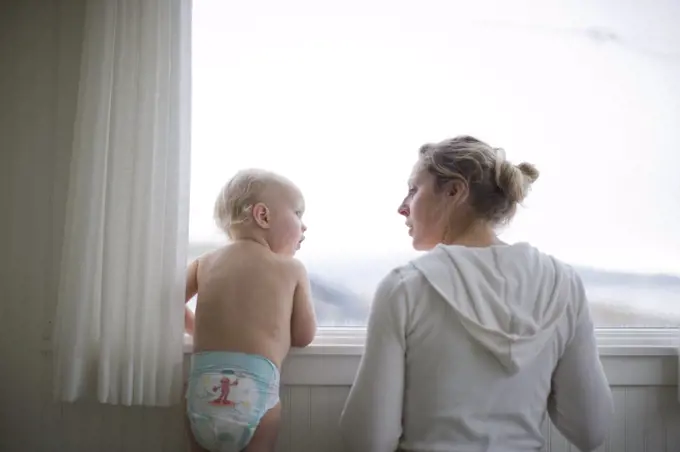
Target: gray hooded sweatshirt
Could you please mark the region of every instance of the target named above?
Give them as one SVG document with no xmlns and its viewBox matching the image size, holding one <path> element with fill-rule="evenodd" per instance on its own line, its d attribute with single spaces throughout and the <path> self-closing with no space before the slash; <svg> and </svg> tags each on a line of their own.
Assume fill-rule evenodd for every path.
<svg viewBox="0 0 680 452">
<path fill-rule="evenodd" d="M 341 418 L 341 430 L 347 450 L 357 452 L 392 452 L 396 450 L 420 452 L 521 452 L 542 450 L 545 444 L 541 428 L 548 412 L 553 422 L 566 438 L 583 451 L 595 450 L 604 441 L 613 413 L 612 396 L 598 356 L 593 326 L 582 282 L 572 268 L 526 244 L 475 248 L 441 245 L 410 263 L 391 272 L 378 286 L 369 318 L 365 351 Z"/>
</svg>

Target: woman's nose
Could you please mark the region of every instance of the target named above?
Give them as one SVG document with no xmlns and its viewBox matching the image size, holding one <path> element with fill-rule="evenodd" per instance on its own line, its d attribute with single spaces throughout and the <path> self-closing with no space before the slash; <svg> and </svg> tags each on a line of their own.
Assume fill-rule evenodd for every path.
<svg viewBox="0 0 680 452">
<path fill-rule="evenodd" d="M 403 204 L 399 206 L 398 210 L 398 214 L 408 217 L 410 213 L 408 206 L 407 206 L 404 204 Z"/>
</svg>

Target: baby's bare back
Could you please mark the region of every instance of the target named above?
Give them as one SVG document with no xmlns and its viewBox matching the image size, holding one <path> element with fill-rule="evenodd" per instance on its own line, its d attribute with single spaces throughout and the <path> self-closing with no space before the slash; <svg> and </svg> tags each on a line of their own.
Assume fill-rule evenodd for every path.
<svg viewBox="0 0 680 452">
<path fill-rule="evenodd" d="M 258 244 L 246 242 L 236 242 L 201 258 L 198 267 L 198 292 L 196 308 L 196 329 L 194 339 L 194 352 L 222 350 L 261 355 L 273 361 L 279 368 L 291 346 L 291 318 L 297 275 L 290 259 L 275 254 Z"/>
</svg>

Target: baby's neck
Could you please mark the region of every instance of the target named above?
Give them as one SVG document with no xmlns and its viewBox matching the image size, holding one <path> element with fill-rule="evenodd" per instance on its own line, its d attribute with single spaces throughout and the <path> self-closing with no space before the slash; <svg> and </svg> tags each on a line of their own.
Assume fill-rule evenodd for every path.
<svg viewBox="0 0 680 452">
<path fill-rule="evenodd" d="M 271 248 L 267 240 L 262 237 L 259 237 L 255 235 L 241 235 L 232 239 L 232 243 L 239 243 L 237 242 L 246 243 L 250 243 L 260 245 L 265 248 L 271 251 Z"/>
</svg>

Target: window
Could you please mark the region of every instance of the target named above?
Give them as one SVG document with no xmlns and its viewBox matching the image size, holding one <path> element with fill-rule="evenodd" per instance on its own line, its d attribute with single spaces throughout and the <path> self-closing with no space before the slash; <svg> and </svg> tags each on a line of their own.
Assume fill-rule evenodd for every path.
<svg viewBox="0 0 680 452">
<path fill-rule="evenodd" d="M 678 52 L 680 7 L 611 3 L 608 9 L 588 3 L 524 8 L 516 2 L 408 2 L 400 4 L 383 0 L 333 2 L 248 2 L 201 0 L 194 2 L 192 183 L 190 237 L 192 258 L 224 241 L 212 222 L 212 206 L 219 188 L 237 169 L 254 165 L 283 173 L 300 185 L 307 198 L 307 238 L 299 255 L 310 272 L 321 326 L 362 326 L 365 322 L 374 287 L 391 268 L 415 256 L 397 207 L 405 193 L 405 184 L 420 144 L 466 133 L 505 148 L 511 160 L 535 163 L 542 173 L 524 207 L 502 235 L 507 242 L 526 240 L 576 266 L 585 280 L 596 322 L 601 327 L 680 325 L 680 182 L 680 56 Z"/>
</svg>

